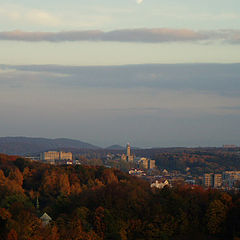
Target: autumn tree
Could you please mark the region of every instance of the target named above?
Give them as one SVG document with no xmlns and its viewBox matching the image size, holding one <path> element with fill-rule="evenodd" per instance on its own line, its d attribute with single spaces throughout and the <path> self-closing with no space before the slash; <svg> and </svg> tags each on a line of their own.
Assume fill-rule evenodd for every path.
<svg viewBox="0 0 240 240">
<path fill-rule="evenodd" d="M 12 228 L 8 234 L 7 239 L 8 240 L 18 240 L 18 236 L 16 231 L 13 229 Z"/>
<path fill-rule="evenodd" d="M 71 191 L 70 186 L 68 175 L 65 173 L 64 173 L 60 175 L 59 178 L 59 190 L 61 194 L 65 195 L 69 195 L 70 191 Z"/>
<path fill-rule="evenodd" d="M 101 239 L 104 239 L 105 227 L 106 227 L 104 221 L 104 208 L 100 206 L 95 210 L 94 219 L 94 225 L 95 231 Z"/>
<path fill-rule="evenodd" d="M 21 172 L 20 172 L 18 168 L 13 168 L 15 169 L 11 169 L 8 177 L 9 179 L 14 181 L 21 186 L 22 186 L 23 182 L 23 176 Z"/>
<path fill-rule="evenodd" d="M 226 208 L 223 203 L 219 200 L 215 200 L 211 202 L 207 210 L 206 214 L 207 224 L 207 228 L 210 234 L 214 234 L 213 235 L 221 232 L 222 230 L 223 224 L 226 218 Z"/>
</svg>

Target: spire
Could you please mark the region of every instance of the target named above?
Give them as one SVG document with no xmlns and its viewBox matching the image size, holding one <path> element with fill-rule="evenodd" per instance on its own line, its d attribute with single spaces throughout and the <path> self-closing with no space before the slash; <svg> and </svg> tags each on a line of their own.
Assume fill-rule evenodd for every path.
<svg viewBox="0 0 240 240">
<path fill-rule="evenodd" d="M 39 210 L 39 201 L 38 196 L 37 194 L 36 205 L 37 210 Z"/>
</svg>

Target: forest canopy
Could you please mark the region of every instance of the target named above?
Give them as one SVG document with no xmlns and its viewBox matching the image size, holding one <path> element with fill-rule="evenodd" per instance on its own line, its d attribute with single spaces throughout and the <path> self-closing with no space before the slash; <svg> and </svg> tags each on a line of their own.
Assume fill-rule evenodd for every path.
<svg viewBox="0 0 240 240">
<path fill-rule="evenodd" d="M 240 193 L 228 193 L 215 190 L 205 190 L 200 187 L 194 187 L 187 186 L 175 188 L 165 188 L 161 190 L 151 188 L 148 182 L 131 176 L 116 169 L 81 165 L 75 166 L 60 165 L 56 166 L 35 162 L 12 156 L 0 155 L 0 239 L 23 240 L 99 240 L 142 240 L 161 239 L 165 240 L 184 239 L 240 239 Z M 52 219 L 48 224 L 44 224 L 40 217 L 45 213 Z"/>
</svg>

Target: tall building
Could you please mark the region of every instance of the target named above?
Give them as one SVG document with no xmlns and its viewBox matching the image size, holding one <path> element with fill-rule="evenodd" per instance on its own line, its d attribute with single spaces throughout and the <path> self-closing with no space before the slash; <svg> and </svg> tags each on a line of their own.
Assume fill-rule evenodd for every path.
<svg viewBox="0 0 240 240">
<path fill-rule="evenodd" d="M 131 153 L 131 148 L 129 142 L 126 147 L 126 160 L 129 162 L 133 162 L 134 160 L 133 154 L 132 156 Z"/>
<path fill-rule="evenodd" d="M 126 147 L 126 153 L 127 157 L 131 156 L 131 148 L 129 142 Z"/>
<path fill-rule="evenodd" d="M 222 174 L 206 173 L 208 174 L 204 174 L 203 183 L 205 186 L 206 187 L 210 187 L 217 188 L 221 187 L 223 182 L 222 179 Z"/>
<path fill-rule="evenodd" d="M 222 179 L 222 174 L 214 174 L 214 186 L 212 187 L 216 188 L 221 187 L 223 182 Z"/>
<path fill-rule="evenodd" d="M 144 157 L 140 158 L 139 162 L 137 163 L 139 163 L 139 167 L 141 168 L 148 169 L 148 159 Z"/>
<path fill-rule="evenodd" d="M 148 169 L 152 169 L 156 167 L 155 162 L 155 160 L 153 160 L 149 159 L 148 162 Z"/>
<path fill-rule="evenodd" d="M 213 185 L 213 174 L 211 173 L 208 174 L 207 172 L 205 175 L 204 173 L 203 183 L 205 187 L 212 187 Z"/>
</svg>

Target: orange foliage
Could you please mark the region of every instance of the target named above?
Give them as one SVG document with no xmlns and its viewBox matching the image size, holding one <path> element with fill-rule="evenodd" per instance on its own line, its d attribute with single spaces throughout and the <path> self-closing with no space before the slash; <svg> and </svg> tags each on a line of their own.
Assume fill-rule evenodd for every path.
<svg viewBox="0 0 240 240">
<path fill-rule="evenodd" d="M 8 233 L 7 240 L 17 240 L 18 238 L 16 231 L 14 229 L 10 229 L 12 230 Z"/>
</svg>

